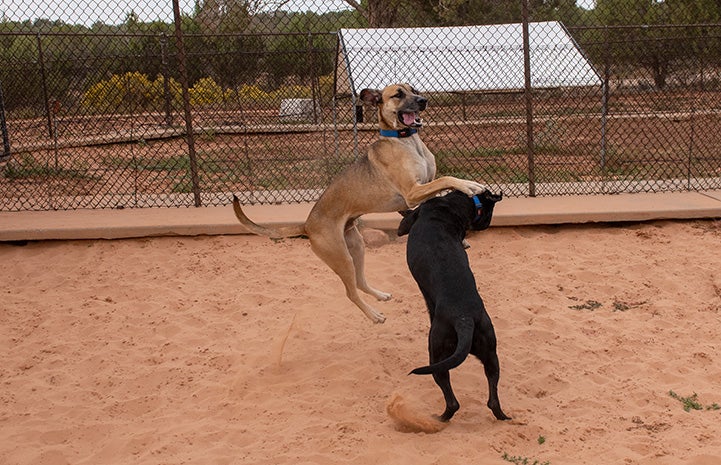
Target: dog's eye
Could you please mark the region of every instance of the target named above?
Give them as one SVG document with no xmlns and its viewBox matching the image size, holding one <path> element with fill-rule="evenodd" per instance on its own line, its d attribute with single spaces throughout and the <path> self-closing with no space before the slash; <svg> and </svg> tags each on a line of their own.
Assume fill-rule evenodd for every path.
<svg viewBox="0 0 721 465">
<path fill-rule="evenodd" d="M 392 97 L 397 98 L 401 99 L 404 98 L 404 93 L 400 88 L 394 96 Z"/>
</svg>

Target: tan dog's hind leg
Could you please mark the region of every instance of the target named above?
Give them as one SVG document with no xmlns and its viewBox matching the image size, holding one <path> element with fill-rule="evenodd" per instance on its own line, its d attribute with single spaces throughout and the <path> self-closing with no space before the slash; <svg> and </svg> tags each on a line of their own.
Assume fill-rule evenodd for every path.
<svg viewBox="0 0 721 465">
<path fill-rule="evenodd" d="M 378 290 L 372 287 L 366 282 L 364 270 L 364 260 L 365 246 L 362 236 L 355 225 L 345 230 L 345 240 L 352 258 L 355 270 L 357 288 L 381 301 L 386 301 L 391 298 L 391 294 Z"/>
<path fill-rule="evenodd" d="M 358 307 L 362 310 L 365 315 L 375 323 L 383 323 L 385 320 L 385 316 L 373 308 L 362 300 L 357 288 L 355 265 L 352 257 L 344 239 L 342 230 L 335 231 L 326 228 L 321 231 L 317 231 L 309 236 L 313 252 L 329 266 L 341 279 L 345 287 L 347 297 Z"/>
</svg>

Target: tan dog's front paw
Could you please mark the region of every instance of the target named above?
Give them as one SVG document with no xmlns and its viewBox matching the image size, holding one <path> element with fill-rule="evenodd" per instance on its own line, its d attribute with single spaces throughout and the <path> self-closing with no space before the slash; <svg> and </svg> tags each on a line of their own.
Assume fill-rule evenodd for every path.
<svg viewBox="0 0 721 465">
<path fill-rule="evenodd" d="M 474 181 L 467 181 L 467 183 L 468 189 L 470 193 L 466 192 L 469 196 L 480 194 L 486 191 L 490 191 L 489 187 L 487 185 L 478 183 Z"/>
</svg>

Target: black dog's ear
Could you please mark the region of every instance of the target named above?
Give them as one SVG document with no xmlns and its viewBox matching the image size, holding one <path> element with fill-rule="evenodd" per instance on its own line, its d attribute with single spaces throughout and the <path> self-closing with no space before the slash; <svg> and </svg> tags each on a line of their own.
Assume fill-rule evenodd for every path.
<svg viewBox="0 0 721 465">
<path fill-rule="evenodd" d="M 418 215 L 418 210 L 417 208 L 413 210 L 409 210 L 398 212 L 404 217 L 401 221 L 398 228 L 397 234 L 399 237 L 408 234 L 411 228 L 417 219 Z"/>
<path fill-rule="evenodd" d="M 486 200 L 496 203 L 496 202 L 500 202 L 503 198 L 503 193 L 504 192 L 500 191 L 500 194 L 494 194 L 487 190 L 483 192 L 482 197 L 485 201 Z"/>
<path fill-rule="evenodd" d="M 359 95 L 361 101 L 369 105 L 376 105 L 382 103 L 382 92 L 377 89 L 363 88 Z"/>
</svg>

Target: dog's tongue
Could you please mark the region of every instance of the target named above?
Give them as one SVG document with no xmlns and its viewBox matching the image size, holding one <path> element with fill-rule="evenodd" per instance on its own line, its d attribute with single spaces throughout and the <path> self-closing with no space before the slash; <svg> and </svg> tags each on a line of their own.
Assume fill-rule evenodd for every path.
<svg viewBox="0 0 721 465">
<path fill-rule="evenodd" d="M 403 123 L 408 126 L 412 126 L 412 125 L 416 124 L 416 113 L 403 113 Z"/>
</svg>

